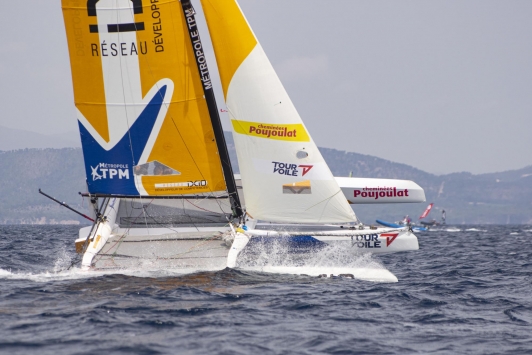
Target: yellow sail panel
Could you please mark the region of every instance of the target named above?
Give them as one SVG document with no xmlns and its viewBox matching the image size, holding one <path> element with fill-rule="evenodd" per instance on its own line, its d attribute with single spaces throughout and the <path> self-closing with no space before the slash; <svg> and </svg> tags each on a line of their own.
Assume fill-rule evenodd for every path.
<svg viewBox="0 0 532 355">
<path fill-rule="evenodd" d="M 72 71 L 75 98 L 90 193 L 124 195 L 175 195 L 224 191 L 226 187 L 208 110 L 181 6 L 178 0 L 62 0 Z"/>
<path fill-rule="evenodd" d="M 87 16 L 86 1 L 78 0 L 63 0 L 62 4 L 70 59 L 73 82 L 74 98 L 76 107 L 89 121 L 89 122 L 99 135 L 107 142 L 109 141 L 109 135 L 107 123 L 107 115 L 105 103 L 105 93 L 103 89 L 102 63 L 100 57 L 91 55 L 94 48 L 90 45 L 98 43 L 98 33 L 87 31 L 90 25 L 94 22 L 92 18 Z"/>
<path fill-rule="evenodd" d="M 241 10 L 239 6 L 235 0 L 201 0 L 202 7 L 206 18 L 217 61 L 223 89 L 225 97 L 227 97 L 228 87 L 236 71 L 251 52 L 257 44 L 256 38 Z"/>
</svg>

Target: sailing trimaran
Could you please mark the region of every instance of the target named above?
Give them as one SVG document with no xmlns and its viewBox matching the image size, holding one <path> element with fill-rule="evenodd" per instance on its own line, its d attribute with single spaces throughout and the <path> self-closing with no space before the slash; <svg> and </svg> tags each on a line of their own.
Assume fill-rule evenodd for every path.
<svg viewBox="0 0 532 355">
<path fill-rule="evenodd" d="M 70 56 L 75 100 L 87 176 L 88 191 L 97 219 L 93 227 L 82 228 L 75 247 L 83 254 L 82 267 L 103 269 L 144 265 L 162 267 L 185 267 L 205 270 L 236 266 L 238 253 L 250 242 L 283 236 L 297 242 L 310 239 L 324 245 L 336 244 L 349 249 L 385 253 L 418 249 L 417 238 L 408 230 L 353 228 L 358 221 L 344 194 L 353 189 L 353 180 L 346 182 L 343 193 L 317 148 L 235 0 L 201 0 L 216 57 L 226 104 L 231 121 L 242 181 L 235 181 L 219 117 L 210 76 L 193 8 L 189 0 L 62 0 Z M 366 192 L 355 191 L 353 198 L 371 193 L 385 203 L 387 193 L 395 192 L 390 202 L 424 202 L 423 190 L 410 181 L 410 189 L 418 195 L 398 199 L 395 185 L 402 182 L 395 180 L 379 180 Z M 371 186 L 370 178 L 358 182 Z M 273 223 L 262 227 L 258 221 Z"/>
</svg>

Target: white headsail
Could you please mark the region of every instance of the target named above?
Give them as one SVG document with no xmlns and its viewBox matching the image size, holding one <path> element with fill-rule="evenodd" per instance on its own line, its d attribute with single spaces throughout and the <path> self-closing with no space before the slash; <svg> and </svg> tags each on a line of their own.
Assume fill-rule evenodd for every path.
<svg viewBox="0 0 532 355">
<path fill-rule="evenodd" d="M 212 39 L 224 91 L 227 107 L 234 131 L 234 137 L 242 180 L 247 212 L 256 219 L 280 222 L 305 223 L 330 223 L 355 221 L 356 217 L 295 108 L 261 46 L 257 40 L 235 0 L 223 0 L 217 1 L 201 0 Z"/>
</svg>

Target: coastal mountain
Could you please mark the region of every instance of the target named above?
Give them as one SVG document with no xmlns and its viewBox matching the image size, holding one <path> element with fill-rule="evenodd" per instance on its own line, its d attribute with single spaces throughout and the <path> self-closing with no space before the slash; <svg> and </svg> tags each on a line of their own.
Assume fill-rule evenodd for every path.
<svg viewBox="0 0 532 355">
<path fill-rule="evenodd" d="M 373 221 L 377 218 L 387 220 L 400 220 L 407 213 L 415 222 L 429 202 L 434 202 L 434 208 L 427 219 L 440 219 L 442 209 L 446 211 L 448 224 L 532 224 L 532 165 L 521 169 L 496 173 L 474 175 L 466 172 L 441 175 L 430 174 L 409 166 L 370 156 L 354 153 L 322 148 L 321 151 L 335 176 L 347 176 L 348 171 L 353 171 L 353 176 L 360 177 L 403 179 L 412 180 L 419 184 L 425 191 L 427 204 L 369 205 L 360 205 L 354 206 L 355 212 L 366 223 Z"/>
<path fill-rule="evenodd" d="M 426 220 L 440 219 L 442 210 L 446 211 L 448 224 L 532 224 L 532 165 L 516 170 L 476 175 L 466 172 L 438 175 L 431 174 L 410 166 L 372 156 L 326 148 L 319 148 L 334 176 L 351 176 L 355 177 L 412 180 L 420 185 L 425 191 L 427 203 L 415 204 L 352 205 L 358 218 L 366 224 L 374 223 L 376 219 L 392 221 L 401 220 L 406 214 L 416 221 L 429 203 L 434 201 L 434 208 Z M 232 162 L 237 162 L 231 134 L 225 134 L 230 152 Z"/>
<path fill-rule="evenodd" d="M 426 190 L 427 203 L 416 204 L 354 205 L 353 207 L 360 220 L 367 224 L 373 223 L 377 218 L 392 221 L 398 220 L 408 213 L 415 221 L 429 202 L 434 202 L 434 208 L 428 218 L 439 218 L 442 209 L 446 209 L 448 224 L 532 224 L 532 165 L 522 169 L 495 173 L 475 175 L 468 173 L 456 173 L 444 175 L 434 175 L 409 166 L 366 155 L 325 148 L 319 148 L 335 176 L 346 176 L 413 180 Z M 0 177 L 0 224 L 37 223 L 86 223 L 82 218 L 49 200 L 38 193 L 38 188 L 77 209 L 87 212 L 88 201 L 79 196 L 78 192 L 86 191 L 82 152 L 80 148 L 49 149 L 24 149 L 0 152 L 0 168 L 3 173 Z M 229 151 L 236 173 L 238 169 L 232 136 L 226 133 Z"/>
<path fill-rule="evenodd" d="M 0 152 L 0 168 L 2 172 L 0 179 L 0 224 L 33 224 L 78 223 L 82 221 L 77 215 L 54 203 L 38 193 L 39 188 L 51 195 L 75 208 L 85 210 L 88 204 L 79 197 L 78 192 L 86 189 L 82 152 L 80 148 L 49 149 L 25 149 Z"/>
<path fill-rule="evenodd" d="M 43 149 L 46 148 L 54 148 L 81 147 L 79 133 L 75 132 L 70 132 L 48 135 L 38 133 L 25 130 L 16 129 L 0 126 L 0 151 L 6 151 L 31 148 Z"/>
</svg>

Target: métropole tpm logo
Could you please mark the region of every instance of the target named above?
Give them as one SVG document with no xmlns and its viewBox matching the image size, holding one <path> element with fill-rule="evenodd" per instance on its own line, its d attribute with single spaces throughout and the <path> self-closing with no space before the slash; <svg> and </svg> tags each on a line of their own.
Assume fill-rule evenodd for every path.
<svg viewBox="0 0 532 355">
<path fill-rule="evenodd" d="M 129 179 L 130 177 L 129 172 L 129 168 L 128 164 L 118 164 L 98 163 L 95 167 L 91 166 L 91 173 L 93 181 L 104 179 Z"/>
<path fill-rule="evenodd" d="M 313 165 L 300 165 L 287 163 L 277 162 L 273 161 L 272 164 L 274 164 L 273 172 L 281 175 L 296 176 L 305 176 L 313 167 Z"/>
</svg>

